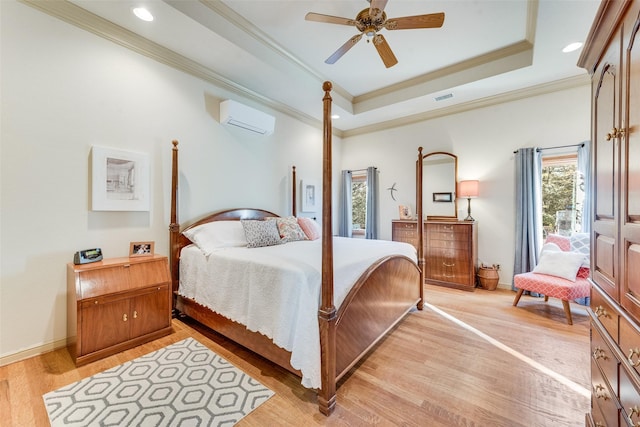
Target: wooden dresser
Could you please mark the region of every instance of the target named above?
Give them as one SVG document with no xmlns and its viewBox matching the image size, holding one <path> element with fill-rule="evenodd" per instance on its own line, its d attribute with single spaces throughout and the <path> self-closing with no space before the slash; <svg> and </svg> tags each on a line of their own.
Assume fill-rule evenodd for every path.
<svg viewBox="0 0 640 427">
<path fill-rule="evenodd" d="M 586 417 L 586 426 L 640 426 L 640 30 L 640 1 L 603 1 L 597 15 L 578 63 L 592 75 L 592 127 L 591 131 L 592 187 L 591 276 L 592 288 L 589 312 L 591 324 L 591 410 Z"/>
<path fill-rule="evenodd" d="M 155 255 L 142 257 L 113 258 L 90 264 L 79 265 L 67 264 L 67 331 L 69 351 L 77 366 L 82 365 L 171 333 L 171 281 L 167 257 Z"/>
<path fill-rule="evenodd" d="M 457 288 L 471 291 L 475 290 L 477 262 L 477 223 L 473 221 L 433 221 L 429 220 L 424 222 L 424 235 L 425 283 Z M 393 220 L 392 225 L 392 240 L 405 242 L 417 247 L 417 222 L 409 220 Z"/>
</svg>

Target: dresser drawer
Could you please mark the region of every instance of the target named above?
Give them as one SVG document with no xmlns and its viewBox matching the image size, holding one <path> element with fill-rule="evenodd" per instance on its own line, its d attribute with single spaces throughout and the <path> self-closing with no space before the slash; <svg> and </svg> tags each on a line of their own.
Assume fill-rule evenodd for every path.
<svg viewBox="0 0 640 427">
<path fill-rule="evenodd" d="M 620 372 L 620 404 L 622 408 L 621 419 L 625 419 L 630 426 L 640 426 L 640 393 L 634 384 L 630 377 L 630 373 L 621 367 Z"/>
<path fill-rule="evenodd" d="M 590 307 L 597 319 L 609 333 L 614 342 L 618 343 L 618 328 L 619 316 L 617 312 L 600 293 L 601 291 L 596 287 L 592 287 Z"/>
<path fill-rule="evenodd" d="M 393 230 L 396 231 L 403 231 L 414 232 L 414 234 L 417 230 L 417 223 L 415 222 L 393 222 Z"/>
<path fill-rule="evenodd" d="M 592 324 L 591 328 L 592 332 L 591 341 L 591 354 L 593 359 L 600 368 L 609 386 L 614 392 L 618 390 L 618 361 L 605 339 L 600 333 L 598 327 Z"/>
<path fill-rule="evenodd" d="M 594 408 L 597 406 L 605 421 L 607 426 L 618 426 L 618 410 L 615 397 L 604 380 L 602 375 L 595 360 L 592 358 L 591 364 L 592 384 L 592 405 Z"/>
<path fill-rule="evenodd" d="M 640 374 L 640 332 L 637 327 L 630 324 L 624 317 L 620 317 L 620 349 L 626 358 L 629 368 L 634 369 L 639 376 Z"/>
</svg>

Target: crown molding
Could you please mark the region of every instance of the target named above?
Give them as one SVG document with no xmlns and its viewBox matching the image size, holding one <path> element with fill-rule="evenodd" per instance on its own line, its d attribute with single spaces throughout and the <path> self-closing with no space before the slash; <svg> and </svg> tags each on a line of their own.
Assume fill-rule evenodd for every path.
<svg viewBox="0 0 640 427">
<path fill-rule="evenodd" d="M 591 83 L 589 75 L 582 75 L 563 79 L 488 97 L 451 106 L 383 122 L 343 131 L 342 136 L 344 138 L 386 130 L 430 120 L 437 118 L 509 102 L 583 86 L 590 86 Z"/>
</svg>

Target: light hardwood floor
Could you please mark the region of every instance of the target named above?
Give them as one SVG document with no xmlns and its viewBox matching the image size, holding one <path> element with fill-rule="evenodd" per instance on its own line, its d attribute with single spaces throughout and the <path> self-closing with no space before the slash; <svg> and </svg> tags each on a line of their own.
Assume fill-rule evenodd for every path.
<svg viewBox="0 0 640 427">
<path fill-rule="evenodd" d="M 518 307 L 511 306 L 515 292 L 503 290 L 470 292 L 425 286 L 427 305 L 424 310 L 411 313 L 339 384 L 336 411 L 329 419 L 318 413 L 314 392 L 301 386 L 298 378 L 219 336 L 178 320 L 173 320 L 174 334 L 79 368 L 74 366 L 65 348 L 0 368 L 0 426 L 46 426 L 48 421 L 42 398 L 45 393 L 191 336 L 195 338 L 274 391 L 275 395 L 240 422 L 238 426 L 388 426 L 541 426 L 584 426 L 584 414 L 589 410 L 590 368 L 588 317 L 583 307 L 572 304 L 573 326 L 567 325 L 560 301 L 552 299 L 545 304 L 542 299 L 523 296 Z"/>
</svg>

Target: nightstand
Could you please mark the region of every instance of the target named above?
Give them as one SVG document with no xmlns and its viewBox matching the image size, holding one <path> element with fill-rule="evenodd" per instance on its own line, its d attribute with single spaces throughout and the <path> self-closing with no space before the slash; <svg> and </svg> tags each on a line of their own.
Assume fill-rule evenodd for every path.
<svg viewBox="0 0 640 427">
<path fill-rule="evenodd" d="M 167 257 L 156 255 L 151 256 L 114 258 L 83 265 L 67 264 L 67 342 L 70 353 L 75 362 L 79 366 L 122 351 L 171 333 L 171 280 Z"/>
</svg>

